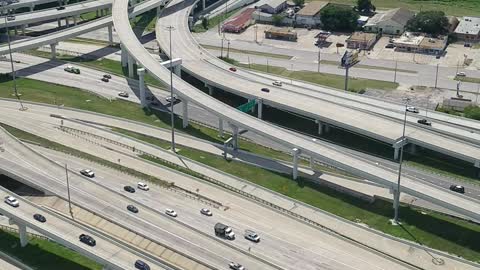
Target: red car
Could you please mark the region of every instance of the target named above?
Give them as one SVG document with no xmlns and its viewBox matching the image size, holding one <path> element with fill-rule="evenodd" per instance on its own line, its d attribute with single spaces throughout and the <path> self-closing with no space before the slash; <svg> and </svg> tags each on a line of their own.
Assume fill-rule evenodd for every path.
<svg viewBox="0 0 480 270">
<path fill-rule="evenodd" d="M 229 70 L 235 72 L 238 70 L 234 67 L 230 67 Z"/>
</svg>

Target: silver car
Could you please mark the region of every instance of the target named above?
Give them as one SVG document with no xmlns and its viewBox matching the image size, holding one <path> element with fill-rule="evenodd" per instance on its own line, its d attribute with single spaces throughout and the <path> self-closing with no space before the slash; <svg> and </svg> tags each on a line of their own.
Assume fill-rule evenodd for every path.
<svg viewBox="0 0 480 270">
<path fill-rule="evenodd" d="M 256 243 L 260 242 L 260 238 L 258 234 L 255 232 L 251 230 L 245 230 L 245 232 L 244 236 L 246 239 Z"/>
<path fill-rule="evenodd" d="M 19 202 L 18 201 L 15 197 L 11 196 L 6 196 L 4 200 L 5 203 L 13 207 L 17 207 L 19 206 Z"/>
</svg>

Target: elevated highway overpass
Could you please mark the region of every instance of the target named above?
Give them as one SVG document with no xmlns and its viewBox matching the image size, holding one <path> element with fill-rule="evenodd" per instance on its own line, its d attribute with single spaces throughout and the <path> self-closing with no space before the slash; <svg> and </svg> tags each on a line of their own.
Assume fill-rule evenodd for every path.
<svg viewBox="0 0 480 270">
<path fill-rule="evenodd" d="M 18 2 L 13 2 L 9 4 L 1 6 L 0 5 L 0 10 L 6 10 L 15 11 L 16 9 L 25 8 L 29 8 L 30 11 L 33 11 L 34 7 L 38 5 L 55 2 L 68 2 L 68 0 L 64 1 L 54 0 L 18 0 Z"/>
<path fill-rule="evenodd" d="M 238 143 L 237 137 L 239 127 L 244 128 L 277 142 L 292 149 L 295 163 L 298 158 L 298 154 L 302 153 L 323 161 L 359 176 L 381 184 L 396 190 L 396 174 L 365 161 L 359 160 L 316 141 L 309 140 L 299 136 L 295 133 L 278 127 L 241 112 L 213 98 L 173 75 L 174 90 L 179 96 L 184 104 L 192 102 L 224 120 L 228 121 L 234 131 L 234 142 Z M 170 84 L 170 72 L 153 58 L 137 39 L 130 26 L 127 8 L 127 3 L 119 0 L 114 0 L 112 10 L 113 21 L 124 50 L 139 64 L 149 72 L 152 76 L 166 84 Z M 480 218 L 480 203 L 475 200 L 470 200 L 465 197 L 446 190 L 442 190 L 413 180 L 407 177 L 402 177 L 401 191 L 437 204 L 475 219 Z M 193 4 L 180 1 L 174 1 L 169 4 L 175 9 L 189 8 Z M 157 25 L 157 34 L 166 33 L 161 24 Z M 184 24 L 187 20 L 179 20 Z M 184 114 L 184 120 L 189 118 Z M 394 200 L 398 201 L 397 195 Z M 183 31 L 179 31 L 180 36 Z M 296 172 L 294 167 L 294 177 Z"/>
<path fill-rule="evenodd" d="M 133 269 L 135 261 L 140 259 L 148 263 L 152 269 L 171 269 L 158 262 L 151 260 L 140 254 L 112 240 L 105 236 L 88 229 L 63 216 L 53 213 L 33 204 L 27 200 L 17 197 L 20 206 L 14 208 L 4 203 L 0 203 L 0 213 L 9 218 L 10 223 L 18 225 L 19 229 L 20 239 L 22 247 L 27 245 L 28 241 L 26 227 L 31 228 L 52 240 L 89 258 L 102 265 L 106 269 Z M 87 234 L 93 237 L 96 241 L 96 247 L 91 247 L 79 241 L 80 234 Z M 33 214 L 42 214 L 46 219 L 46 223 L 40 223 L 33 218 Z M 0 199 L 10 195 L 15 195 L 0 186 Z M 5 172 L 4 166 L 0 163 L 0 171 Z"/>
<path fill-rule="evenodd" d="M 256 76 L 249 72 L 244 72 L 240 69 L 236 72 L 228 71 L 230 65 L 213 56 L 199 46 L 189 31 L 188 18 L 195 1 L 181 2 L 177 1 L 162 13 L 157 25 L 157 39 L 162 50 L 168 54 L 169 40 L 163 29 L 168 26 L 174 26 L 176 30 L 171 42 L 175 44 L 174 53 L 176 57 L 182 57 L 182 69 L 203 81 L 211 90 L 215 87 L 249 99 L 257 99 L 259 106 L 259 116 L 261 117 L 262 105 L 266 105 L 307 116 L 319 122 L 319 131 L 325 126 L 331 125 L 384 142 L 393 146 L 395 150 L 395 157 L 398 156 L 399 149 L 403 142 L 400 143 L 403 125 L 403 115 L 394 115 L 393 118 L 374 114 L 349 107 L 333 102 L 328 98 L 321 97 L 318 93 L 289 86 L 284 89 L 280 87 L 273 87 L 270 80 Z M 454 127 L 436 123 L 430 128 L 416 123 L 415 117 L 410 117 L 406 130 L 407 142 L 467 161 L 475 166 L 480 167 L 479 159 L 480 155 L 480 136 L 464 130 L 458 130 Z M 455 134 L 461 134 L 470 140 L 453 138 Z M 267 86 L 270 90 L 270 94 L 259 90 Z M 434 129 L 446 129 L 439 133 Z"/>
</svg>

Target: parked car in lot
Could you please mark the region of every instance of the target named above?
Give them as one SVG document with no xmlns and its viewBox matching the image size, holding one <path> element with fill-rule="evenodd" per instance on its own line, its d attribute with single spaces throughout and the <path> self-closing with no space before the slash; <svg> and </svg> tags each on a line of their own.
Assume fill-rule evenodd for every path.
<svg viewBox="0 0 480 270">
<path fill-rule="evenodd" d="M 246 268 L 240 264 L 238 263 L 233 262 L 229 263 L 229 268 L 235 270 L 246 270 Z"/>
<path fill-rule="evenodd" d="M 465 188 L 463 186 L 459 185 L 450 185 L 450 190 L 452 190 L 452 191 L 464 194 L 465 192 Z"/>
<path fill-rule="evenodd" d="M 6 196 L 4 200 L 5 203 L 13 207 L 17 207 L 19 206 L 19 202 L 18 201 L 15 197 L 11 196 Z"/>
<path fill-rule="evenodd" d="M 66 65 L 68 66 L 64 68 L 64 71 L 71 73 L 78 74 L 80 74 L 80 69 L 70 65 Z"/>
<path fill-rule="evenodd" d="M 417 113 L 419 112 L 418 108 L 412 106 L 408 106 L 407 108 L 406 106 L 406 111 L 408 112 Z"/>
<path fill-rule="evenodd" d="M 417 121 L 417 123 L 429 126 L 431 126 L 431 122 L 426 119 L 421 119 Z"/>
<path fill-rule="evenodd" d="M 467 76 L 466 75 L 466 73 L 464 72 L 460 72 L 456 73 L 456 76 L 463 77 Z"/>
<path fill-rule="evenodd" d="M 79 237 L 79 239 L 81 242 L 93 247 L 94 246 L 96 245 L 96 242 L 94 238 L 90 236 L 85 234 L 81 234 Z"/>
<path fill-rule="evenodd" d="M 245 230 L 244 237 L 248 240 L 252 241 L 253 242 L 258 242 L 256 243 L 260 242 L 260 238 L 257 233 L 251 230 Z"/>
<path fill-rule="evenodd" d="M 236 72 L 238 70 L 234 67 L 230 67 L 229 70 L 233 72 Z"/>
<path fill-rule="evenodd" d="M 95 174 L 92 170 L 88 169 L 84 169 L 80 171 L 81 174 L 87 177 L 92 178 L 96 175 Z"/>
<path fill-rule="evenodd" d="M 134 213 L 138 213 L 138 208 L 133 205 L 129 205 L 127 206 L 127 210 L 129 210 L 129 211 Z"/>
<path fill-rule="evenodd" d="M 269 93 L 267 92 L 269 92 L 271 91 L 267 88 L 261 88 L 261 91 Z"/>
<path fill-rule="evenodd" d="M 166 209 L 165 211 L 165 215 L 166 214 L 172 217 L 177 217 L 177 214 L 174 210 L 170 209 Z"/>
<path fill-rule="evenodd" d="M 274 81 L 272 84 L 275 86 L 281 87 L 282 86 L 282 82 L 280 81 Z"/>
<path fill-rule="evenodd" d="M 136 269 L 143 270 L 150 270 L 150 269 L 149 265 L 141 260 L 137 260 L 134 265 Z"/>
<path fill-rule="evenodd" d="M 200 211 L 200 213 L 207 216 L 211 216 L 213 215 L 211 211 L 212 210 L 210 210 L 207 208 L 202 208 Z"/>
<path fill-rule="evenodd" d="M 118 96 L 126 98 L 130 97 L 128 96 L 130 95 L 126 92 L 122 92 L 118 93 Z"/>
<path fill-rule="evenodd" d="M 142 190 L 147 191 L 149 190 L 149 186 L 146 184 L 142 182 L 138 182 L 137 185 L 138 188 Z"/>
<path fill-rule="evenodd" d="M 37 213 L 38 214 L 34 214 L 34 219 L 42 223 L 46 222 L 46 218 L 42 215 Z"/>
<path fill-rule="evenodd" d="M 124 186 L 124 190 L 130 193 L 134 193 L 135 191 L 135 189 L 131 186 Z"/>
</svg>

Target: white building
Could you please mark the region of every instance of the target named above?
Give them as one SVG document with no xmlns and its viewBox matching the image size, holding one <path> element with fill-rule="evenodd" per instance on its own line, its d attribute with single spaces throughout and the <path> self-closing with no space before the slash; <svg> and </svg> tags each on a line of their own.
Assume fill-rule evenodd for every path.
<svg viewBox="0 0 480 270">
<path fill-rule="evenodd" d="M 328 2 L 317 1 L 313 1 L 306 4 L 302 9 L 297 12 L 295 19 L 297 25 L 312 26 L 316 26 L 321 24 L 320 17 L 320 12 L 324 7 L 328 5 Z"/>
<path fill-rule="evenodd" d="M 287 6 L 287 1 L 285 0 L 260 0 L 255 7 L 256 8 L 260 9 L 262 12 L 272 14 L 277 14 L 284 10 Z"/>
<path fill-rule="evenodd" d="M 397 8 L 388 11 L 384 13 L 379 13 L 375 15 L 365 24 L 364 29 L 365 31 L 379 33 L 383 34 L 400 35 L 404 32 L 408 21 L 415 16 L 415 13 L 407 9 L 401 8 Z"/>
</svg>

